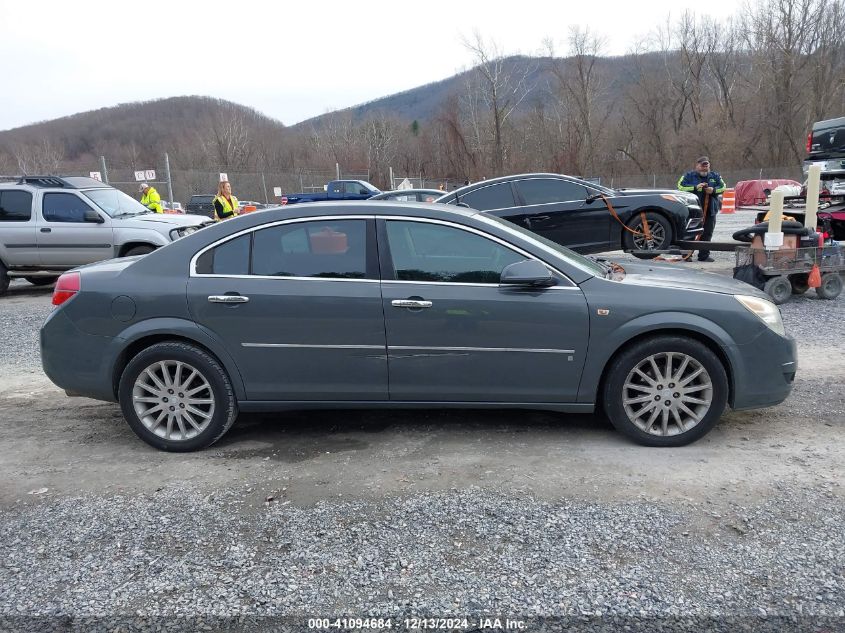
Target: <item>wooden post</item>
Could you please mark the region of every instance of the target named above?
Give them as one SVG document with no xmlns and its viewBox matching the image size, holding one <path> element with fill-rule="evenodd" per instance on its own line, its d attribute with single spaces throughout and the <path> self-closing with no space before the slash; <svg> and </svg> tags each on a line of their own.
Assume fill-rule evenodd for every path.
<svg viewBox="0 0 845 633">
<path fill-rule="evenodd" d="M 809 167 L 808 176 L 806 201 L 805 218 L 804 226 L 815 231 L 817 226 L 817 213 L 818 209 L 820 185 L 821 165 L 814 164 Z"/>
</svg>

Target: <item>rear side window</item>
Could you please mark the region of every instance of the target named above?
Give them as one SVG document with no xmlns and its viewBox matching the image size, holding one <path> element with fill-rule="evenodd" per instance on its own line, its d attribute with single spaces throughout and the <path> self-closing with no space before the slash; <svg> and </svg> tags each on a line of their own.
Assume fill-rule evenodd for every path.
<svg viewBox="0 0 845 633">
<path fill-rule="evenodd" d="M 504 182 L 480 188 L 471 192 L 461 196 L 460 201 L 472 208 L 481 211 L 513 207 L 515 204 L 510 183 Z"/>
<path fill-rule="evenodd" d="M 365 220 L 318 220 L 277 226 L 254 231 L 252 258 L 252 275 L 300 277 L 362 279 L 366 277 L 367 263 L 367 225 Z"/>
<path fill-rule="evenodd" d="M 68 193 L 46 193 L 43 198 L 43 204 L 42 213 L 45 221 L 51 222 L 80 223 L 85 222 L 84 217 L 85 212 L 93 209 L 76 195 Z"/>
<path fill-rule="evenodd" d="M 0 192 L 0 222 L 25 222 L 30 220 L 32 215 L 32 195 L 28 192 L 20 190 L 5 190 Z"/>
<path fill-rule="evenodd" d="M 579 184 L 560 179 L 542 178 L 535 178 L 517 181 L 517 186 L 527 205 L 533 205 L 567 201 L 584 201 L 587 196 L 587 189 Z"/>
<path fill-rule="evenodd" d="M 206 252 L 198 259 L 196 269 L 199 274 L 232 275 L 249 275 L 251 234 L 246 234 L 222 244 Z"/>
</svg>

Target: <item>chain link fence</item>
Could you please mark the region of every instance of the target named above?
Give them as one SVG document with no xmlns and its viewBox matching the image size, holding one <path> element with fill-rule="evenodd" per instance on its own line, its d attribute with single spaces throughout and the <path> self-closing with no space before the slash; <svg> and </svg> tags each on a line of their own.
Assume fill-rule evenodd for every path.
<svg viewBox="0 0 845 633">
<path fill-rule="evenodd" d="M 263 203 L 277 203 L 276 187 L 283 195 L 298 192 L 319 192 L 324 190 L 327 183 L 335 178 L 370 181 L 371 173 L 365 169 L 344 170 L 341 165 L 334 169 L 302 168 L 284 171 L 245 171 L 170 168 L 170 183 L 166 179 L 167 172 L 164 155 L 159 164 L 143 166 L 144 170 L 154 169 L 156 178 L 148 181 L 157 188 L 163 200 L 168 199 L 171 187 L 174 201 L 185 205 L 193 195 L 210 195 L 216 193 L 221 171 L 226 173 L 234 194 L 241 200 Z M 675 189 L 682 173 L 610 175 L 598 173 L 586 179 L 614 188 L 656 188 Z M 738 181 L 747 180 L 785 178 L 803 182 L 804 178 L 800 166 L 773 167 L 720 170 L 728 187 L 733 187 Z M 139 182 L 135 176 L 140 167 L 112 163 L 107 158 L 89 167 L 89 171 L 98 171 L 113 186 L 135 197 L 139 195 Z M 446 178 L 435 178 L 420 174 L 400 174 L 391 170 L 392 188 L 397 189 L 406 181 L 412 188 L 435 189 L 451 191 L 464 185 L 463 181 Z M 82 172 L 77 164 L 67 169 L 59 168 L 55 173 L 88 175 L 88 171 Z"/>
</svg>

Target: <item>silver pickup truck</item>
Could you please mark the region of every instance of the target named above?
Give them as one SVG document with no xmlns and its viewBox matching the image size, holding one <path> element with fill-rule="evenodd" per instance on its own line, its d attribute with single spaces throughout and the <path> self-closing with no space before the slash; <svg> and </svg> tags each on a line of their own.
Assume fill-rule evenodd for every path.
<svg viewBox="0 0 845 633">
<path fill-rule="evenodd" d="M 78 266 L 112 258 L 145 254 L 214 222 L 207 217 L 198 215 L 176 215 L 152 213 L 135 199 L 114 188 L 87 177 L 27 176 L 0 183 L 0 295 L 7 290 L 11 277 L 22 277 L 36 285 L 52 284 L 61 272 Z"/>
</svg>

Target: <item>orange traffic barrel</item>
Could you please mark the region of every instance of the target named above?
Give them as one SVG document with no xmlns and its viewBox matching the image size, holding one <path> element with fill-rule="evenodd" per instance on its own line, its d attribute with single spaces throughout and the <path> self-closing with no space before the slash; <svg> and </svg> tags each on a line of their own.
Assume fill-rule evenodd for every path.
<svg viewBox="0 0 845 633">
<path fill-rule="evenodd" d="M 248 213 L 256 211 L 257 207 L 253 205 L 247 205 L 241 208 L 241 213 Z"/>
<path fill-rule="evenodd" d="M 721 213 L 725 213 L 730 214 L 735 213 L 735 189 L 726 189 L 722 196 L 722 202 Z"/>
</svg>

